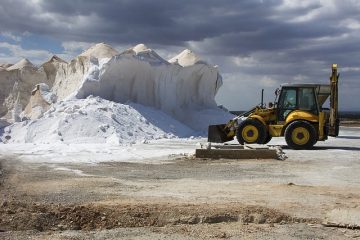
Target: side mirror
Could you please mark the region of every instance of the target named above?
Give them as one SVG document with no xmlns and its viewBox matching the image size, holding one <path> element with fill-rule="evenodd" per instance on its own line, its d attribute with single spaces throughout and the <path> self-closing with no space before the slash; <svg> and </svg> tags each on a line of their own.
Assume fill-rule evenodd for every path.
<svg viewBox="0 0 360 240">
<path fill-rule="evenodd" d="M 278 87 L 275 91 L 275 94 L 277 97 L 280 93 L 280 89 Z"/>
</svg>

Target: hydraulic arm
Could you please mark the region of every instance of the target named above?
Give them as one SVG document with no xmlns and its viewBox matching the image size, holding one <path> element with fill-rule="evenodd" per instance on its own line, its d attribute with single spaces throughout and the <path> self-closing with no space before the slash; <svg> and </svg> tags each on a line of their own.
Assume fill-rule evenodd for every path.
<svg viewBox="0 0 360 240">
<path fill-rule="evenodd" d="M 334 136 L 334 137 L 338 136 L 339 131 L 339 127 L 338 106 L 338 81 L 339 75 L 337 72 L 337 64 L 333 64 L 332 67 L 332 74 L 330 77 L 330 105 L 329 127 L 329 136 Z"/>
</svg>

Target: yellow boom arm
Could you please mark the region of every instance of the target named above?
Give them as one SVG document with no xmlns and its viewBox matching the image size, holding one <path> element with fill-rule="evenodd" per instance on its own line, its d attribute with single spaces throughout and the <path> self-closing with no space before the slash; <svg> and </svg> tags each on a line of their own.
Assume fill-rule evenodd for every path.
<svg viewBox="0 0 360 240">
<path fill-rule="evenodd" d="M 331 89 L 330 96 L 330 106 L 329 127 L 329 136 L 334 136 L 334 137 L 338 136 L 339 131 L 339 127 L 338 106 L 338 81 L 339 75 L 337 72 L 337 64 L 333 64 L 332 67 L 332 74 L 330 77 L 330 85 Z"/>
</svg>

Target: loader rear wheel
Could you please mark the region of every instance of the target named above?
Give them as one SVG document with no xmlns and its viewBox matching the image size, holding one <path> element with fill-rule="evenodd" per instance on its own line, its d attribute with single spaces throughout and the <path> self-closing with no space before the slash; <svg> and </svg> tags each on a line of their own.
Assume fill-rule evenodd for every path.
<svg viewBox="0 0 360 240">
<path fill-rule="evenodd" d="M 285 133 L 285 139 L 287 143 L 287 144 L 290 148 L 298 150 L 303 149 L 309 149 L 313 147 L 313 146 L 317 141 L 317 134 L 314 126 L 311 124 L 305 121 L 294 121 L 286 128 Z"/>
<path fill-rule="evenodd" d="M 265 140 L 266 140 L 267 134 L 266 127 L 260 122 L 254 119 L 246 119 L 246 120 L 240 123 L 237 132 L 237 139 L 239 143 L 243 145 L 245 143 L 250 143 L 264 144 Z"/>
</svg>

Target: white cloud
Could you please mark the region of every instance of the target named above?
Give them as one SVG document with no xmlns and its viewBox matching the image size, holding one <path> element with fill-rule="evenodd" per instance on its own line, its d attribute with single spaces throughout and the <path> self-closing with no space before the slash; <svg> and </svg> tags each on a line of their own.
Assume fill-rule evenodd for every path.
<svg viewBox="0 0 360 240">
<path fill-rule="evenodd" d="M 9 32 L 4 32 L 0 34 L 6 38 L 10 39 L 16 42 L 21 42 L 22 38 L 21 36 L 15 35 L 13 33 Z"/>
<path fill-rule="evenodd" d="M 360 67 L 342 67 L 341 70 L 343 72 L 360 72 Z"/>
<path fill-rule="evenodd" d="M 251 66 L 257 64 L 258 62 L 254 57 L 250 56 L 248 57 L 232 57 L 232 60 L 236 66 L 242 67 Z"/>
<path fill-rule="evenodd" d="M 2 53 L 2 56 L 3 55 L 1 60 L 4 62 L 11 63 L 15 63 L 23 58 L 27 58 L 34 63 L 37 64 L 44 62 L 44 61 L 52 56 L 53 55 L 49 52 L 44 50 L 23 49 L 20 45 L 8 43 L 6 42 L 0 42 L 0 52 L 2 48 L 7 50 L 11 53 Z"/>
<path fill-rule="evenodd" d="M 277 81 L 273 79 L 268 76 L 263 76 L 261 80 L 260 79 L 260 84 L 265 87 L 276 87 L 278 85 Z"/>
<path fill-rule="evenodd" d="M 351 18 L 347 18 L 349 19 L 346 19 L 342 21 L 341 21 L 339 25 L 342 27 L 344 27 L 348 28 L 352 30 L 359 30 L 360 28 L 360 21 L 356 19 Z"/>
<path fill-rule="evenodd" d="M 64 42 L 62 42 L 62 47 L 64 48 L 64 52 L 60 54 L 57 54 L 59 57 L 67 61 L 69 61 L 78 55 L 82 52 L 94 45 L 95 45 L 95 43 L 87 42 L 66 41 Z"/>
<path fill-rule="evenodd" d="M 281 15 L 285 16 L 287 22 L 295 23 L 306 22 L 313 20 L 322 15 L 327 14 L 336 13 L 337 9 L 335 0 L 315 0 L 311 1 L 297 0 L 283 0 L 283 3 L 276 9 L 280 15 L 276 17 L 281 18 Z M 302 10 L 307 9 L 309 10 L 304 14 L 296 15 L 293 14 L 287 15 L 283 13 L 289 12 L 293 12 L 298 10 Z"/>
<path fill-rule="evenodd" d="M 67 41 L 62 43 L 62 47 L 64 48 L 65 52 L 74 52 L 83 51 L 89 48 L 96 43 L 83 42 Z"/>
<path fill-rule="evenodd" d="M 283 0 L 281 5 L 277 7 L 277 10 L 283 11 L 290 10 L 295 10 L 301 8 L 306 8 L 311 6 L 315 3 L 319 3 L 322 2 L 318 0 L 316 1 L 312 1 L 294 0 Z"/>
<path fill-rule="evenodd" d="M 224 85 L 220 89 L 216 97 L 216 101 L 218 105 L 222 105 L 226 106 L 229 110 L 247 110 L 251 108 L 260 103 L 261 95 L 261 89 L 264 89 L 264 102 L 274 101 L 274 90 L 279 87 L 279 83 L 274 79 L 269 76 L 263 75 L 250 75 L 239 72 L 235 74 L 222 74 L 224 81 Z"/>
<path fill-rule="evenodd" d="M 299 74 L 295 76 L 294 75 L 293 80 L 296 82 L 303 82 L 305 80 L 310 79 L 308 77 L 304 75 Z"/>
</svg>

